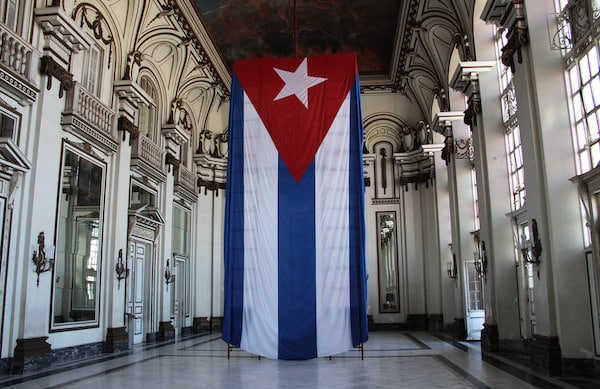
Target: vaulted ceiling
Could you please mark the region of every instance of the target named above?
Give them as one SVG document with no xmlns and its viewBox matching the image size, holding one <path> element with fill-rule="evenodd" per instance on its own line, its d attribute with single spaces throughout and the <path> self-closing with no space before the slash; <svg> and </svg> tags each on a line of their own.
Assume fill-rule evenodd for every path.
<svg viewBox="0 0 600 389">
<path fill-rule="evenodd" d="M 216 45 L 230 70 L 233 60 L 251 57 L 286 57 L 348 52 L 356 52 L 363 91 L 383 91 L 403 93 L 418 105 L 425 120 L 430 118 L 433 100 L 437 99 L 439 105 L 443 107 L 447 89 L 450 58 L 455 48 L 459 50 L 462 60 L 475 59 L 469 44 L 472 40 L 473 0 L 232 0 L 193 0 Z"/>
</svg>

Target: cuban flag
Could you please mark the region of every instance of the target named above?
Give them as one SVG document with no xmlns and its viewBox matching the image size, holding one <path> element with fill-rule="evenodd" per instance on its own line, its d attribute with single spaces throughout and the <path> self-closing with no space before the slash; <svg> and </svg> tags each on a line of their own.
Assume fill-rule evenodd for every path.
<svg viewBox="0 0 600 389">
<path fill-rule="evenodd" d="M 223 338 L 227 343 L 257 355 L 273 358 L 298 360 L 338 354 L 359 346 L 367 340 L 364 204 L 360 95 L 356 57 L 353 53 L 299 58 L 246 59 L 235 62 L 230 105 L 229 151 L 225 225 L 225 293 Z"/>
</svg>

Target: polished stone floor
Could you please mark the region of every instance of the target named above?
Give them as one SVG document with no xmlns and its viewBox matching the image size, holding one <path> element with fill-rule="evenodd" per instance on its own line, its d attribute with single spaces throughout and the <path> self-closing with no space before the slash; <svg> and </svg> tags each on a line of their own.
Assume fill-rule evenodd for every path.
<svg viewBox="0 0 600 389">
<path fill-rule="evenodd" d="M 47 370 L 21 376 L 0 376 L 0 387 L 23 388 L 128 388 L 164 388 L 168 389 L 185 388 L 345 388 L 561 388 L 593 388 L 595 383 L 584 379 L 566 379 L 552 378 L 536 374 L 525 367 L 502 357 L 494 357 L 490 363 L 482 361 L 478 343 L 455 342 L 435 334 L 416 332 L 391 332 L 371 332 L 363 351 L 355 350 L 329 358 L 321 358 L 305 361 L 288 361 L 259 358 L 237 349 L 232 350 L 228 360 L 227 346 L 220 338 L 220 334 L 197 336 L 161 344 L 143 345 L 121 354 L 107 354 L 91 359 L 53 367 Z"/>
</svg>

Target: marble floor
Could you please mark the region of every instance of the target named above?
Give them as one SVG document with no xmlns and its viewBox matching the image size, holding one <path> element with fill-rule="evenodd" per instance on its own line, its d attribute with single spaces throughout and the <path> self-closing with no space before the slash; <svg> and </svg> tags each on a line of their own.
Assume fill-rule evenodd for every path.
<svg viewBox="0 0 600 389">
<path fill-rule="evenodd" d="M 259 358 L 238 349 L 232 350 L 228 360 L 227 347 L 218 334 L 196 336 L 160 344 L 142 345 L 120 354 L 108 354 L 59 366 L 35 373 L 16 376 L 0 376 L 0 387 L 23 388 L 144 388 L 189 389 L 198 388 L 383 388 L 592 388 L 598 383 L 583 379 L 561 379 L 539 375 L 516 363 L 498 356 L 489 362 L 482 361 L 478 343 L 456 342 L 435 334 L 419 332 L 391 332 L 371 332 L 363 351 L 355 350 L 329 358 L 321 358 L 305 361 L 288 361 Z"/>
</svg>

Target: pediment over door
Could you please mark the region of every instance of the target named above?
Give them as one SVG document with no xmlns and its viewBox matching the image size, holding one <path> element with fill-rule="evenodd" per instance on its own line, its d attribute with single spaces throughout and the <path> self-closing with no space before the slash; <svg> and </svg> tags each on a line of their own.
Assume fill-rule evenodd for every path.
<svg viewBox="0 0 600 389">
<path fill-rule="evenodd" d="M 159 209 L 153 206 L 147 205 L 143 205 L 132 209 L 131 207 L 128 213 L 129 220 L 128 233 L 129 239 L 133 236 L 147 240 L 155 241 L 160 233 L 160 227 L 164 225 L 165 221 Z"/>
</svg>

